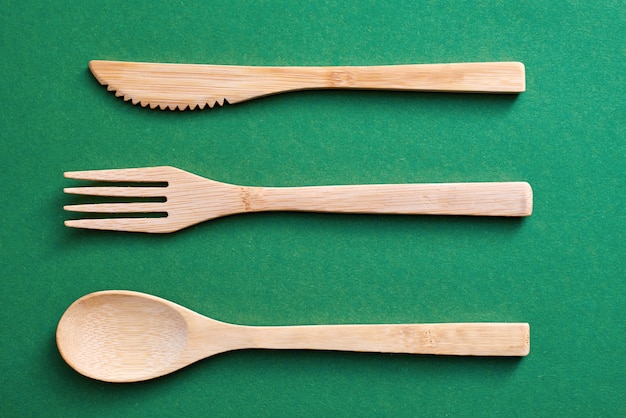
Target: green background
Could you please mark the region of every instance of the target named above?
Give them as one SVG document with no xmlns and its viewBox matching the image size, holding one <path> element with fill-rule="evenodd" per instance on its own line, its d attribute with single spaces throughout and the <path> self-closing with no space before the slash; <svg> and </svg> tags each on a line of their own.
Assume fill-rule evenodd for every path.
<svg viewBox="0 0 626 418">
<path fill-rule="evenodd" d="M 1 416 L 155 416 L 200 415 L 233 416 L 467 416 L 617 416 L 626 414 L 625 344 L 625 101 L 624 97 L 626 9 L 621 1 L 506 2 L 440 1 L 293 1 L 49 2 L 1 0 L 0 53 L 2 191 L 0 293 L 3 314 L 0 368 Z M 55 346 L 55 329 L 60 316 L 74 300 L 92 291 L 125 288 L 159 295 L 222 321 L 261 325 L 483 321 L 519 321 L 531 324 L 531 354 L 525 358 L 470 358 L 304 351 L 241 351 L 222 354 L 165 377 L 138 384 L 106 384 L 82 377 L 64 363 Z M 274 213 L 240 215 L 215 220 L 167 236 L 76 230 L 63 227 L 63 205 L 77 202 L 61 189 L 81 183 L 64 179 L 63 171 L 170 165 L 221 181 L 266 186 L 461 181 L 528 181 L 534 188 L 535 212 L 527 219 Z M 313 91 L 284 94 L 212 110 L 179 112 L 151 110 L 127 103 L 95 82 L 87 67 L 90 59 L 254 65 L 357 65 L 521 60 L 527 67 L 527 92 L 516 96 L 357 91 Z"/>
</svg>

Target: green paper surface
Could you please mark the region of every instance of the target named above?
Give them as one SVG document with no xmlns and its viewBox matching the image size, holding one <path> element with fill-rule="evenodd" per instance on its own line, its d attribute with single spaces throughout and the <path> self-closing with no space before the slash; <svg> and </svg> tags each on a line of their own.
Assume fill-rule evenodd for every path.
<svg viewBox="0 0 626 418">
<path fill-rule="evenodd" d="M 625 233 L 626 105 L 624 97 L 626 9 L 622 1 L 571 1 L 541 5 L 536 2 L 404 1 L 292 1 L 20 2 L 3 0 L 0 18 L 0 90 L 5 106 L 0 113 L 3 203 L 0 276 L 3 313 L 0 371 L 3 416 L 626 416 L 625 339 Z M 137 290 L 160 296 L 222 321 L 255 325 L 454 322 L 486 321 L 531 323 L 531 353 L 525 358 L 477 358 L 304 351 L 239 351 L 219 355 L 157 380 L 135 384 L 106 384 L 77 375 L 61 358 L 55 344 L 55 328 L 63 312 L 77 297 L 106 288 Z M 276 213 L 238 215 L 215 220 L 167 236 L 66 229 L 63 206 L 78 201 L 62 189 L 83 184 L 63 178 L 63 171 L 151 166 L 172 165 L 216 180 L 245 185 L 288 186 L 342 184 L 484 181 L 528 181 L 534 189 L 534 214 L 524 219 Z M 519 95 L 480 95 L 371 91 L 308 91 L 283 94 L 211 110 L 178 112 L 152 110 L 131 105 L 99 85 L 86 67 L 91 59 L 250 65 L 361 65 L 521 60 L 527 68 L 527 91 Z"/>
</svg>

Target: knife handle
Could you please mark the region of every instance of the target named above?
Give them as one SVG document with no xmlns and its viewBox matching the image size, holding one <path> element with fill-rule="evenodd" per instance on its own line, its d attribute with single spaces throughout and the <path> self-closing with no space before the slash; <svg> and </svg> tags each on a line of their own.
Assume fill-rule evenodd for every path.
<svg viewBox="0 0 626 418">
<path fill-rule="evenodd" d="M 525 66 L 520 62 L 488 62 L 484 63 L 417 64 L 380 66 L 357 66 L 325 67 L 327 78 L 325 88 L 349 88 L 372 89 L 407 90 L 463 92 L 508 93 L 519 93 L 525 91 Z"/>
</svg>

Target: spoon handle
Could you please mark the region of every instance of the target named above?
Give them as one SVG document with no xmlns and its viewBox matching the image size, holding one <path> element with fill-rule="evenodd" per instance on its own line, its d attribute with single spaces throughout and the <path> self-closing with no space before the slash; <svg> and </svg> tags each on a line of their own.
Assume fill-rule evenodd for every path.
<svg viewBox="0 0 626 418">
<path fill-rule="evenodd" d="M 272 211 L 305 211 L 347 213 L 449 215 L 504 216 L 529 216 L 532 212 L 532 190 L 528 182 L 468 182 L 462 183 L 345 185 L 339 186 L 322 186 L 269 188 L 253 187 L 249 189 L 246 207 L 251 211 L 267 210 Z"/>
<path fill-rule="evenodd" d="M 525 356 L 529 353 L 530 345 L 529 323 L 445 323 L 441 324 L 344 325 L 324 325 L 269 327 L 246 327 L 254 344 L 252 348 L 281 349 L 302 349 L 420 354 L 491 356 Z"/>
</svg>

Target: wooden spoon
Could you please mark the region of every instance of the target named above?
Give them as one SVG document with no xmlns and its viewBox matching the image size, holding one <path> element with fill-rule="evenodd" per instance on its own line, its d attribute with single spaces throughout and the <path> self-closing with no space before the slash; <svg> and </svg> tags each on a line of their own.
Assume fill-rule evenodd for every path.
<svg viewBox="0 0 626 418">
<path fill-rule="evenodd" d="M 167 374 L 207 357 L 231 350 L 253 348 L 284 349 L 302 349 L 485 356 L 526 356 L 529 352 L 529 325 L 525 323 L 473 323 L 364 325 L 253 326 L 234 325 L 211 319 L 167 300 L 140 292 L 111 290 L 88 294 L 74 302 L 65 312 L 58 325 L 56 337 L 59 350 L 65 361 L 78 372 L 93 379 L 112 382 L 129 382 L 147 380 Z"/>
</svg>

